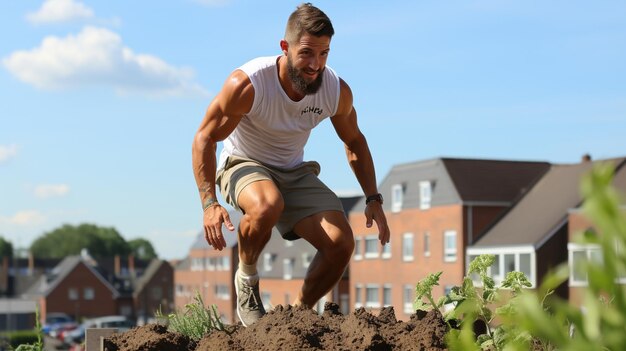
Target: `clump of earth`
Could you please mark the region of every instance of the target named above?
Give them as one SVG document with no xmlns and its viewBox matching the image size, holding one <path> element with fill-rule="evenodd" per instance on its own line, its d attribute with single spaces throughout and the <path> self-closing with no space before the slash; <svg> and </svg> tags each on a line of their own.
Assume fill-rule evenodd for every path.
<svg viewBox="0 0 626 351">
<path fill-rule="evenodd" d="M 340 314 L 338 304 L 327 303 L 322 314 L 308 308 L 279 305 L 254 324 L 246 328 L 239 324 L 226 326 L 224 331 L 213 330 L 197 342 L 179 333 L 168 331 L 166 326 L 158 324 L 150 324 L 132 329 L 123 333 L 115 334 L 104 340 L 104 351 L 188 351 L 231 350 L 235 351 L 254 350 L 404 350 L 447 350 L 443 340 L 448 328 L 438 310 L 413 314 L 408 322 L 397 320 L 392 307 L 383 308 L 378 315 L 374 315 L 361 308 L 347 315 Z"/>
</svg>

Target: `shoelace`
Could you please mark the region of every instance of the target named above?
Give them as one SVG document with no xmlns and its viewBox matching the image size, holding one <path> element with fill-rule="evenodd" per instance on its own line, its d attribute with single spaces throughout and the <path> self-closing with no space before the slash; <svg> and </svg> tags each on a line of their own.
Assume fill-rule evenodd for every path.
<svg viewBox="0 0 626 351">
<path fill-rule="evenodd" d="M 244 303 L 247 304 L 250 310 L 260 310 L 260 306 L 259 302 L 255 293 L 255 289 L 253 287 L 243 283 L 241 288 L 241 292 L 246 296 L 246 301 L 245 299 Z"/>
</svg>

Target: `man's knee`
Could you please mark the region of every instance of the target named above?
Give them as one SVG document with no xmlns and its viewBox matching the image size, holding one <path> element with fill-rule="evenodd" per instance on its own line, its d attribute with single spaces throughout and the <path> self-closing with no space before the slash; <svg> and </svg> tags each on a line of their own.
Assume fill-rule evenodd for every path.
<svg viewBox="0 0 626 351">
<path fill-rule="evenodd" d="M 355 241 L 352 232 L 349 228 L 347 231 L 345 229 L 342 233 L 338 238 L 333 244 L 332 251 L 332 255 L 336 258 L 340 258 L 345 260 L 349 260 L 353 253 L 355 246 Z"/>
<path fill-rule="evenodd" d="M 249 223 L 250 227 L 262 231 L 270 231 L 277 222 L 281 215 L 284 207 L 284 204 L 282 198 L 278 198 L 273 201 L 261 201 L 252 206 L 245 211 L 245 216 L 244 216 Z"/>
</svg>

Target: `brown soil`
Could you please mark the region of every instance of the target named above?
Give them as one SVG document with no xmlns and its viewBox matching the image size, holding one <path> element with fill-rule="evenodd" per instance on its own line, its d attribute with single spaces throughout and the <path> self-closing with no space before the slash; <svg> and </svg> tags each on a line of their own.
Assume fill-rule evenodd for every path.
<svg viewBox="0 0 626 351">
<path fill-rule="evenodd" d="M 448 328 L 437 311 L 413 315 L 408 322 L 396 320 L 393 308 L 383 308 L 377 317 L 361 308 L 346 316 L 340 314 L 338 305 L 328 302 L 322 316 L 310 309 L 288 306 L 278 306 L 253 325 L 247 328 L 240 325 L 227 326 L 227 331 L 212 331 L 197 343 L 180 334 L 168 331 L 164 325 L 151 324 L 136 328 L 124 333 L 116 334 L 104 341 L 104 351 L 147 351 L 151 350 L 166 351 L 253 350 L 430 350 L 446 350 L 443 339 Z"/>
</svg>

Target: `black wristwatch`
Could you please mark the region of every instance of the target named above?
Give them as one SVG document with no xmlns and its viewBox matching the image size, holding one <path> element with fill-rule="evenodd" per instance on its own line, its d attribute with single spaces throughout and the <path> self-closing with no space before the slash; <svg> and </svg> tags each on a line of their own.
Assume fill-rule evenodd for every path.
<svg viewBox="0 0 626 351">
<path fill-rule="evenodd" d="M 367 196 L 366 201 L 366 205 L 367 205 L 372 201 L 376 201 L 380 203 L 382 205 L 384 201 L 383 198 L 382 194 L 378 193 L 373 195 Z"/>
</svg>

